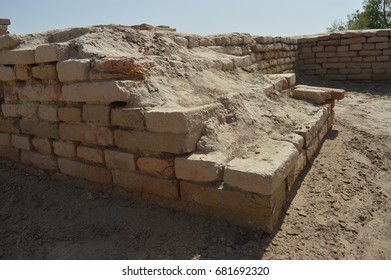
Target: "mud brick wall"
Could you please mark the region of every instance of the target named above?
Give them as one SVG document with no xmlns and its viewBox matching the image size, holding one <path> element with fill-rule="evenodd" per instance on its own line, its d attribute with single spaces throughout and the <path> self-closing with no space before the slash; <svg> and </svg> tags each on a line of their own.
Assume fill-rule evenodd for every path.
<svg viewBox="0 0 391 280">
<path fill-rule="evenodd" d="M 301 38 L 298 39 L 299 53 L 299 58 L 297 62 L 298 71 L 303 74 L 308 75 L 315 75 L 327 80 L 351 80 L 384 81 L 391 81 L 391 30 L 368 30 L 353 32 L 337 33 Z"/>
<path fill-rule="evenodd" d="M 8 34 L 8 27 L 11 23 L 9 19 L 6 19 L 0 18 L 0 36 L 6 34 Z"/>
<path fill-rule="evenodd" d="M 238 33 L 219 35 L 215 35 L 203 37 L 194 35 L 187 35 L 172 33 L 172 38 L 175 42 L 190 49 L 202 47 L 206 47 L 217 52 L 226 54 L 228 58 L 221 60 L 213 61 L 213 67 L 219 70 L 228 71 L 237 68 L 246 68 L 249 70 L 258 71 L 263 74 L 273 74 L 289 72 L 294 72 L 295 68 L 295 63 L 297 51 L 297 40 L 292 38 L 276 37 L 260 36 L 254 37 L 248 34 Z"/>
</svg>

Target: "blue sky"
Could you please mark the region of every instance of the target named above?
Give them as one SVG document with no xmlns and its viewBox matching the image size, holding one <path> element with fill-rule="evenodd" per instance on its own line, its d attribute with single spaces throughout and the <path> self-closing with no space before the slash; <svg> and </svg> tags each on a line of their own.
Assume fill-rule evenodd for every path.
<svg viewBox="0 0 391 280">
<path fill-rule="evenodd" d="M 282 0 L 265 1 L 261 0 L 187 0 L 127 0 L 108 0 L 104 1 L 78 0 L 33 0 L 29 1 L 15 0 L 2 0 L 0 7 L 0 18 L 11 18 L 10 32 L 20 34 L 39 32 L 55 29 L 86 26 L 101 24 L 114 24 L 131 25 L 143 23 L 148 23 L 154 25 L 169 25 L 181 32 L 195 33 L 202 35 L 233 32 L 246 32 L 255 35 L 264 35 L 285 36 L 322 33 L 335 19 L 345 19 L 347 15 L 360 8 L 363 0 L 298 0 L 294 1 Z"/>
</svg>

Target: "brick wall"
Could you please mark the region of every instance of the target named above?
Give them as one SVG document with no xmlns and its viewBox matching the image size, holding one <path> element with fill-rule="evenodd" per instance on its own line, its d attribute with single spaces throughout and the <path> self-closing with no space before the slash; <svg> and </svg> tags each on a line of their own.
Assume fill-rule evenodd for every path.
<svg viewBox="0 0 391 280">
<path fill-rule="evenodd" d="M 297 68 L 300 73 L 307 75 L 314 75 L 324 79 L 335 80 L 361 80 L 384 81 L 391 81 L 391 30 L 367 30 L 364 31 L 337 33 L 301 38 L 298 39 L 299 53 L 299 58 L 297 62 Z"/>
<path fill-rule="evenodd" d="M 11 20 L 7 19 L 0 18 L 0 36 L 6 34 L 8 34 L 8 26 L 10 25 L 10 21 Z"/>
</svg>

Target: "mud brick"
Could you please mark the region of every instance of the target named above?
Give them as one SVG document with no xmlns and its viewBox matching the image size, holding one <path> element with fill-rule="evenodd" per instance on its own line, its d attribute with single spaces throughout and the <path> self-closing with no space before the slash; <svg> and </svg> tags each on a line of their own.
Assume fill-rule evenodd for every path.
<svg viewBox="0 0 391 280">
<path fill-rule="evenodd" d="M 340 45 L 340 42 L 342 41 L 338 40 L 327 40 L 323 41 L 319 41 L 318 44 L 318 45 L 325 46 L 335 46 Z"/>
<path fill-rule="evenodd" d="M 376 49 L 378 50 L 389 49 L 390 47 L 388 42 L 383 42 L 381 43 L 376 43 Z"/>
<path fill-rule="evenodd" d="M 21 153 L 21 162 L 26 165 L 41 169 L 52 171 L 57 170 L 57 162 L 55 157 L 40 154 L 35 152 L 22 150 Z"/>
<path fill-rule="evenodd" d="M 18 149 L 12 147 L 0 146 L 0 158 L 2 158 L 16 162 L 19 162 L 20 160 L 20 153 Z"/>
<path fill-rule="evenodd" d="M 319 52 L 317 53 L 316 54 L 316 58 L 335 57 L 336 55 L 336 53 L 334 52 Z M 338 52 L 337 54 L 339 54 Z"/>
<path fill-rule="evenodd" d="M 366 43 L 366 38 L 364 37 L 356 37 L 358 38 L 354 38 L 342 39 L 341 41 L 341 45 L 353 45 L 357 44 Z"/>
<path fill-rule="evenodd" d="M 18 149 L 26 150 L 30 150 L 31 148 L 30 139 L 28 136 L 14 135 L 14 133 L 11 137 L 11 142 L 12 146 Z"/>
<path fill-rule="evenodd" d="M 362 62 L 363 60 L 363 58 L 361 57 L 352 57 L 352 62 Z"/>
<path fill-rule="evenodd" d="M 16 47 L 21 44 L 21 40 L 18 36 L 11 34 L 7 34 L 0 37 L 0 50 L 7 50 L 12 49 Z"/>
<path fill-rule="evenodd" d="M 141 108 L 113 108 L 111 111 L 111 123 L 112 125 L 116 125 L 124 127 L 127 127 L 139 130 L 144 130 L 144 122 L 145 124 L 143 112 Z"/>
<path fill-rule="evenodd" d="M 144 172 L 148 173 L 152 175 L 159 176 L 172 177 L 175 175 L 174 166 L 174 161 L 172 160 L 158 158 L 148 157 L 140 157 L 137 161 L 137 163 L 138 169 Z"/>
<path fill-rule="evenodd" d="M 366 43 L 368 44 L 363 44 L 363 50 L 374 50 L 375 48 L 375 44 L 373 43 Z"/>
<path fill-rule="evenodd" d="M 349 46 L 338 46 L 337 49 L 338 52 L 348 52 L 349 50 Z"/>
<path fill-rule="evenodd" d="M 16 79 L 16 74 L 15 76 L 14 68 L 12 67 L 0 66 L 0 81 L 12 81 Z"/>
<path fill-rule="evenodd" d="M 113 139 L 112 132 L 109 128 L 90 125 L 84 124 L 74 124 L 60 123 L 59 130 L 59 135 L 61 140 L 77 141 L 82 143 L 98 145 L 103 146 L 109 146 L 113 145 Z"/>
<path fill-rule="evenodd" d="M 376 61 L 382 62 L 386 61 L 390 61 L 390 56 L 378 56 L 377 58 L 376 56 Z"/>
<path fill-rule="evenodd" d="M 57 123 L 47 121 L 39 120 L 27 120 L 24 119 L 20 120 L 20 128 L 22 132 L 23 133 L 32 135 L 44 138 L 47 138 L 58 139 L 59 136 L 58 131 L 58 127 Z"/>
<path fill-rule="evenodd" d="M 337 47 L 335 46 L 327 46 L 324 48 L 324 52 L 336 52 L 337 51 Z"/>
<path fill-rule="evenodd" d="M 363 63 L 358 62 L 360 63 L 355 63 L 351 62 L 353 63 L 346 63 L 346 67 L 349 68 L 371 68 L 372 63 L 371 65 L 371 63 L 361 62 Z"/>
<path fill-rule="evenodd" d="M 314 46 L 316 47 L 312 47 L 312 52 L 324 52 L 324 48 L 326 47 L 322 46 Z"/>
<path fill-rule="evenodd" d="M 314 88 L 301 87 L 297 86 L 292 93 L 292 97 L 296 99 L 302 99 L 311 101 L 316 103 L 317 104 L 322 104 L 324 103 L 331 98 L 331 95 L 329 91 L 320 89 Z"/>
<path fill-rule="evenodd" d="M 327 119 L 329 115 L 328 111 L 328 107 L 322 106 L 319 110 L 319 111 L 315 113 L 312 119 L 309 123 L 302 126 L 294 130 L 294 133 L 296 133 L 302 136 L 305 140 L 305 147 L 306 147 L 316 139 L 319 131 L 322 126 Z"/>
<path fill-rule="evenodd" d="M 372 37 L 369 37 L 367 40 L 368 43 L 375 43 L 384 42 L 388 42 L 391 40 L 388 37 L 384 36 L 376 36 Z"/>
<path fill-rule="evenodd" d="M 95 148 L 82 146 L 78 146 L 76 151 L 77 155 L 77 157 L 83 160 L 92 162 L 96 163 L 100 163 L 103 164 L 104 162 L 103 155 L 103 151 L 99 149 Z"/>
<path fill-rule="evenodd" d="M 222 181 L 224 165 L 227 163 L 225 156 L 218 154 L 193 154 L 184 158 L 179 157 L 175 159 L 175 166 L 176 178 L 181 179 L 197 182 L 209 182 Z"/>
<path fill-rule="evenodd" d="M 113 181 L 114 185 L 121 187 L 125 189 L 133 192 L 137 192 L 146 193 L 168 198 L 175 199 L 179 199 L 179 189 L 177 180 L 165 179 L 153 177 L 152 176 L 133 173 L 126 171 L 116 170 L 112 170 Z"/>
<path fill-rule="evenodd" d="M 359 51 L 359 55 L 362 56 L 377 56 L 382 55 L 382 51 L 380 50 L 361 50 L 363 51 Z"/>
<path fill-rule="evenodd" d="M 300 154 L 298 159 L 294 167 L 288 175 L 286 181 L 287 179 L 287 192 L 288 194 L 291 190 L 297 178 L 306 165 L 306 160 L 307 162 L 306 155 L 306 150 L 303 150 Z"/>
<path fill-rule="evenodd" d="M 324 75 L 320 76 L 324 79 L 328 80 L 332 80 L 343 81 L 347 80 L 347 76 L 345 75 L 340 74 L 332 75 L 326 74 L 328 75 Z"/>
<path fill-rule="evenodd" d="M 13 104 L 5 103 L 0 107 L 2 107 L 2 111 L 4 116 L 9 117 L 19 117 L 33 119 L 37 118 L 38 104 L 25 103 L 19 104 Z"/>
<path fill-rule="evenodd" d="M 60 121 L 62 121 L 70 123 L 80 123 L 81 121 L 81 109 L 73 107 L 65 107 L 61 108 L 58 108 L 58 116 Z"/>
<path fill-rule="evenodd" d="M 376 63 L 372 63 L 372 67 L 375 68 L 391 69 L 391 62 L 374 62 Z"/>
<path fill-rule="evenodd" d="M 119 147 L 134 151 L 167 152 L 177 154 L 181 154 L 191 152 L 196 149 L 196 144 L 201 135 L 198 131 L 194 133 L 190 134 L 181 134 L 159 133 L 139 131 L 133 131 L 115 130 L 114 133 L 115 144 Z"/>
<path fill-rule="evenodd" d="M 100 105 L 84 105 L 82 111 L 82 120 L 85 122 L 91 122 L 103 125 L 109 125 L 110 123 L 110 106 Z"/>
<path fill-rule="evenodd" d="M 90 60 L 88 59 L 73 59 L 69 60 L 63 61 L 57 63 L 56 67 L 58 72 L 59 79 L 60 81 L 65 83 L 69 83 L 88 80 L 88 73 L 90 69 Z"/>
<path fill-rule="evenodd" d="M 33 67 L 32 68 L 32 74 L 34 78 L 41 80 L 54 80 L 58 79 L 56 68 L 54 65 L 44 64 L 43 64 Z"/>
<path fill-rule="evenodd" d="M 0 133 L 0 146 L 11 146 L 11 136 L 7 133 Z"/>
<path fill-rule="evenodd" d="M 376 58 L 378 57 L 374 56 L 368 56 L 370 57 L 365 57 L 363 58 L 363 62 L 372 62 L 376 61 Z"/>
<path fill-rule="evenodd" d="M 20 87 L 16 90 L 19 100 L 23 101 L 36 102 L 58 102 L 61 95 L 61 86 L 59 85 L 27 85 L 23 87 Z"/>
<path fill-rule="evenodd" d="M 336 53 L 336 56 L 339 57 L 353 57 L 357 55 L 357 52 L 355 51 L 350 51 L 348 52 L 340 52 Z"/>
<path fill-rule="evenodd" d="M 382 55 L 386 55 L 391 56 L 391 46 L 390 44 L 390 49 L 387 50 L 383 50 Z"/>
<path fill-rule="evenodd" d="M 331 68 L 340 69 L 345 68 L 346 64 L 344 63 L 323 63 L 322 66 L 324 68 Z"/>
<path fill-rule="evenodd" d="M 18 119 L 10 118 L 6 118 L 0 117 L 0 132 L 5 132 L 17 134 L 19 133 L 19 123 Z"/>
<path fill-rule="evenodd" d="M 46 138 L 42 138 L 34 137 L 31 141 L 33 148 L 41 154 L 49 155 L 52 154 L 52 144 L 50 140 Z"/>
<path fill-rule="evenodd" d="M 132 171 L 136 170 L 136 167 L 135 158 L 134 154 L 123 152 L 112 150 L 105 150 L 104 153 L 106 165 L 108 168 L 113 169 L 128 171 Z"/>
<path fill-rule="evenodd" d="M 277 141 L 270 141 L 262 146 L 259 157 L 245 158 L 247 159 L 236 158 L 229 162 L 224 171 L 224 182 L 239 189 L 264 195 L 272 195 L 283 182 L 293 167 L 299 156 L 299 153 L 293 144 L 287 142 Z"/>
<path fill-rule="evenodd" d="M 111 184 L 112 180 L 110 171 L 103 167 L 88 164 L 72 160 L 62 158 L 58 158 L 58 166 L 60 170 L 63 174 L 78 178 L 84 179 L 88 181 L 105 184 Z"/>
<path fill-rule="evenodd" d="M 319 144 L 319 142 L 318 135 L 315 136 L 306 148 L 306 154 L 307 162 L 311 161 L 311 160 L 314 156 L 318 150 Z"/>
<path fill-rule="evenodd" d="M 371 78 L 371 74 L 349 74 L 351 75 L 347 75 L 348 80 L 370 80 Z"/>
<path fill-rule="evenodd" d="M 29 81 L 32 80 L 32 67 L 29 65 L 15 65 L 14 69 L 17 79 L 25 81 Z"/>
<path fill-rule="evenodd" d="M 13 65 L 20 64 L 36 64 L 35 59 L 34 54 L 35 56 L 35 51 L 33 50 L 2 50 L 4 51 L 0 51 L 0 64 L 6 65 L 7 64 Z"/>
<path fill-rule="evenodd" d="M 67 45 L 65 44 L 48 44 L 44 45 L 41 45 L 36 48 L 35 55 L 35 59 L 36 63 L 39 63 L 54 62 L 62 60 L 67 57 Z"/>
<path fill-rule="evenodd" d="M 74 143 L 68 142 L 54 141 L 53 143 L 54 153 L 59 156 L 61 157 L 68 158 L 75 158 L 76 156 L 76 148 Z"/>
<path fill-rule="evenodd" d="M 362 50 L 363 48 L 363 44 L 352 44 L 349 46 L 349 50 L 353 51 Z"/>
<path fill-rule="evenodd" d="M 38 114 L 39 118 L 44 120 L 53 121 L 53 122 L 58 121 L 57 106 L 51 105 L 39 105 L 38 110 Z"/>
</svg>

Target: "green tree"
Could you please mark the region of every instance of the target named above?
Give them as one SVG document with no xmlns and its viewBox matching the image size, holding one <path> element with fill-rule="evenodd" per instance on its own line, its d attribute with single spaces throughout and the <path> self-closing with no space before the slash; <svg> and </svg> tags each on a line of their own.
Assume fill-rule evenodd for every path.
<svg viewBox="0 0 391 280">
<path fill-rule="evenodd" d="M 391 28 L 391 0 L 365 0 L 362 5 L 363 5 L 363 11 L 358 10 L 355 12 L 347 16 L 347 21 L 334 21 L 331 26 L 327 29 L 329 32 L 347 30 L 374 29 L 382 29 Z"/>
</svg>

